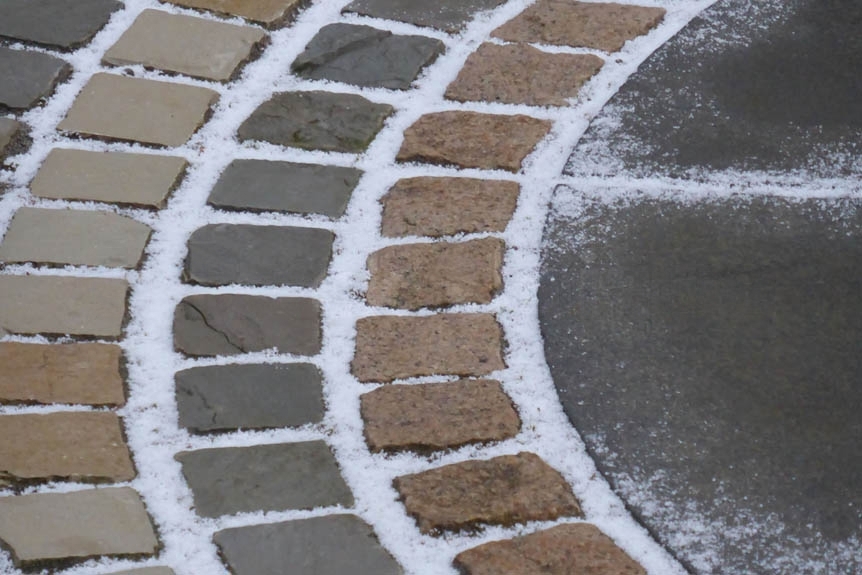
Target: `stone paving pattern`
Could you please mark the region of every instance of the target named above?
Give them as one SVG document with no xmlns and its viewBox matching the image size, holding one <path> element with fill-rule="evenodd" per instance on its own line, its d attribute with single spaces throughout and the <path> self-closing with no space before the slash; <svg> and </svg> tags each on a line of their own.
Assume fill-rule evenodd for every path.
<svg viewBox="0 0 862 575">
<path fill-rule="evenodd" d="M 437 313 L 427 316 L 371 316 L 370 306 L 410 310 L 490 303 L 503 288 L 502 269 L 507 247 L 501 238 L 451 238 L 439 243 L 396 243 L 369 256 L 368 315 L 357 322 L 352 372 L 359 382 L 382 383 L 426 375 L 467 378 L 437 383 L 383 385 L 364 394 L 359 403 L 368 448 L 375 452 L 412 451 L 421 454 L 516 438 L 522 425 L 517 407 L 498 380 L 475 379 L 505 368 L 505 336 L 492 313 Z M 246 25 L 151 9 L 143 10 L 102 57 L 103 70 L 90 78 L 57 128 L 59 138 L 79 137 L 163 147 L 181 147 L 206 122 L 218 98 L 217 91 L 176 81 L 135 78 L 109 68 L 139 64 L 162 72 L 225 83 L 237 79 L 244 64 L 266 48 L 268 31 L 287 25 L 306 4 L 300 0 L 162 0 L 178 6 L 248 20 Z M 120 347 L 106 343 L 21 343 L 0 341 L 0 404 L 76 405 L 78 411 L 0 415 L 0 487 L 57 481 L 121 483 L 136 477 L 120 418 L 112 411 L 82 411 L 86 406 L 119 407 L 125 403 L 125 371 Z M 554 43 L 613 51 L 658 23 L 661 9 L 541 1 L 495 33 L 514 44 L 481 44 L 446 91 L 448 100 L 564 107 L 604 64 L 600 56 L 546 53 L 527 43 Z M 397 478 L 393 485 L 424 535 L 581 516 L 580 504 L 562 475 L 536 455 L 527 452 L 484 460 L 468 460 Z M 158 535 L 138 493 L 130 487 L 90 487 L 78 491 L 0 496 L 0 537 L 18 568 L 56 567 L 95 557 L 153 558 L 159 551 Z M 316 441 L 197 449 L 176 454 L 200 517 L 355 505 L 329 444 Z M 179 426 L 197 435 L 316 425 L 326 418 L 322 372 L 311 363 L 194 366 L 174 374 Z M 321 303 L 317 299 L 192 292 L 177 305 L 173 320 L 174 349 L 190 357 L 238 356 L 262 350 L 312 357 L 322 350 Z M 291 564 L 299 574 L 332 575 L 349 572 L 400 575 L 402 568 L 378 541 L 371 526 L 350 513 L 220 530 L 212 538 L 234 575 L 275 575 Z M 200 227 L 190 236 L 183 278 L 192 286 L 293 286 L 316 289 L 326 277 L 335 239 L 331 230 L 306 227 L 217 224 Z M 0 110 L 37 107 L 73 70 L 60 56 L 87 43 L 124 4 L 111 0 L 8 0 L 0 4 L 0 41 L 24 42 L 24 49 L 0 47 L 0 75 L 17 81 L 0 85 Z M 0 275 L 0 333 L 118 340 L 123 334 L 129 285 L 124 279 L 20 274 Z M 29 262 L 41 268 L 66 264 L 134 269 L 141 263 L 150 231 L 142 222 L 107 211 L 25 207 L 16 213 L 0 244 L 0 259 L 8 263 Z M 521 194 L 517 182 L 486 178 L 419 177 L 399 180 L 381 197 L 381 236 L 404 239 L 503 233 L 513 215 Z M 159 216 L 189 166 L 180 155 L 80 150 L 58 147 L 51 150 L 29 187 L 33 197 L 134 206 Z M 379 30 L 367 25 L 340 23 L 324 26 L 290 67 L 295 77 L 405 91 L 446 49 L 440 39 Z M 364 153 L 395 108 L 354 94 L 304 91 L 278 93 L 252 113 L 238 129 L 236 139 L 315 151 Z M 551 129 L 551 122 L 526 115 L 496 115 L 454 110 L 424 115 L 408 128 L 397 161 L 516 172 Z M 363 173 L 356 168 L 235 158 L 209 193 L 208 204 L 219 210 L 342 217 Z M 589 524 L 566 525 L 463 552 L 454 562 L 464 573 L 597 572 L 642 573 L 610 540 Z M 451 33 L 460 32 L 479 12 L 499 7 L 504 0 L 472 0 L 435 5 L 415 0 L 355 0 L 343 12 L 397 21 Z M 0 118 L 0 154 L 20 151 L 22 126 L 10 118 Z M 158 565 L 114 574 L 171 575 L 172 569 Z M 34 51 L 34 45 L 61 51 L 51 55 Z"/>
</svg>

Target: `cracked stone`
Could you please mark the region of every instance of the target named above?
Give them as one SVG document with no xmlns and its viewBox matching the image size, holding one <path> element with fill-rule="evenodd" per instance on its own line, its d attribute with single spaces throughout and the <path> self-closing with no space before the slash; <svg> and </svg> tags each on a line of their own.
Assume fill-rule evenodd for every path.
<svg viewBox="0 0 862 575">
<path fill-rule="evenodd" d="M 390 32 L 370 27 L 341 23 L 324 26 L 290 67 L 295 74 L 309 79 L 336 81 L 366 87 L 375 87 L 402 90 L 409 88 L 424 67 L 430 64 L 445 50 L 445 46 L 440 40 L 419 36 L 394 35 Z"/>
<path fill-rule="evenodd" d="M 177 307 L 174 316 L 174 343 L 177 350 L 192 356 L 232 355 L 275 348 L 280 353 L 290 353 L 300 355 L 314 355 L 319 353 L 321 344 L 321 310 L 318 300 L 303 298 L 278 298 L 233 294 L 195 295 L 184 298 Z"/>
<path fill-rule="evenodd" d="M 329 230 L 314 228 L 221 224 L 212 224 L 201 227 L 192 234 L 188 242 L 188 254 L 185 262 L 184 279 L 201 285 L 214 286 L 234 284 L 259 285 L 285 285 L 317 288 L 326 276 L 332 253 L 334 234 Z"/>
<path fill-rule="evenodd" d="M 438 314 L 426 317 L 379 316 L 358 319 L 356 326 L 356 350 L 351 366 L 353 374 L 362 382 L 390 382 L 397 379 L 433 375 L 482 376 L 505 367 L 502 350 L 503 342 L 502 329 L 492 314 Z"/>
<path fill-rule="evenodd" d="M 46 54 L 30 51 L 14 50 L 0 46 L 0 78 L 5 79 L 0 85 L 0 108 L 5 107 L 13 109 L 27 109 L 37 104 L 41 99 L 46 98 L 52 93 L 56 84 L 62 82 L 71 73 L 72 67 L 63 60 Z"/>
<path fill-rule="evenodd" d="M 9 263 L 24 263 L 28 262 L 59 265 L 76 265 L 135 268 L 139 265 L 151 231 L 148 226 L 130 218 L 112 212 L 42 209 L 22 207 L 15 214 L 0 245 L 0 260 Z"/>
<path fill-rule="evenodd" d="M 175 377 L 180 426 L 197 433 L 243 429 L 263 429 L 300 426 L 321 421 L 325 410 L 322 391 L 322 375 L 313 364 L 262 364 L 258 365 L 234 365 L 198 367 L 178 372 Z"/>
<path fill-rule="evenodd" d="M 363 173 L 353 168 L 304 164 L 261 160 L 234 160 L 226 169 L 210 194 L 208 204 L 216 208 L 246 211 L 267 211 L 297 213 L 321 214 L 334 219 L 341 217 L 344 213 L 353 191 Z"/>
<path fill-rule="evenodd" d="M 335 459 L 325 441 L 306 442 L 197 450 L 178 454 L 176 458 L 182 465 L 183 473 L 193 493 L 197 513 L 204 517 L 215 517 L 243 512 L 280 511 L 342 505 L 348 507 L 353 505 L 353 496 L 342 478 Z"/>
<path fill-rule="evenodd" d="M 236 575 L 283 575 L 286 565 L 290 566 L 292 575 L 343 575 L 347 573 L 385 575 L 402 575 L 401 568 L 379 543 L 371 527 L 355 515 L 342 514 L 261 525 L 256 525 L 223 530 L 215 533 L 213 537 L 232 573 Z"/>
<path fill-rule="evenodd" d="M 395 110 L 391 105 L 374 103 L 358 95 L 314 91 L 310 92 L 293 92 L 277 94 L 258 108 L 239 128 L 238 135 L 241 141 L 258 140 L 289 147 L 316 150 L 358 153 L 364 151 L 382 128 L 385 120 Z"/>
<path fill-rule="evenodd" d="M 51 345 L 2 342 L 0 346 L 0 403 L 31 403 L 48 404 L 52 403 L 120 406 L 125 403 L 123 380 L 120 374 L 121 348 L 108 344 L 73 344 Z"/>
<path fill-rule="evenodd" d="M 497 575 L 503 573 L 516 573 L 520 575 L 646 575 L 646 571 L 621 550 L 612 540 L 591 524 L 578 523 L 560 525 L 553 528 L 508 540 L 490 542 L 463 552 L 456 556 L 454 564 L 464 575 Z"/>
<path fill-rule="evenodd" d="M 647 33 L 662 21 L 666 12 L 664 8 L 626 5 L 612 3 L 574 2 L 570 0 L 540 0 L 493 32 L 491 36 L 512 42 L 535 43 L 590 48 L 611 52 L 619 51 L 627 41 Z"/>
<path fill-rule="evenodd" d="M 104 202 L 156 208 L 163 208 L 170 193 L 178 184 L 187 166 L 186 160 L 181 157 L 111 152 L 95 152 L 80 150 L 54 148 L 48 155 L 30 185 L 31 194 L 45 198 Z"/>
<path fill-rule="evenodd" d="M 136 476 L 128 449 L 123 438 L 120 419 L 113 412 L 59 412 L 44 415 L 38 414 L 8 415 L 0 416 L 0 437 L 4 438 L 0 444 L 0 486 L 5 481 L 19 482 L 48 481 L 57 479 L 92 482 L 109 481 L 114 482 L 131 480 Z"/>
<path fill-rule="evenodd" d="M 520 115 L 506 116 L 457 111 L 448 111 L 425 115 L 405 131 L 403 144 L 396 158 L 398 162 L 421 162 L 435 164 L 453 165 L 464 168 L 499 169 L 514 172 L 519 171 L 523 160 L 548 133 L 551 127 L 551 122 Z"/>
<path fill-rule="evenodd" d="M 80 93 L 66 116 L 58 126 L 58 130 L 86 136 L 165 146 L 179 146 L 187 142 L 193 133 L 203 124 L 211 106 L 218 99 L 218 93 L 210 89 L 189 85 L 100 73 L 94 75 Z"/>
<path fill-rule="evenodd" d="M 365 437 L 372 451 L 389 451 L 406 450 L 423 451 L 449 449 L 468 444 L 498 441 L 517 435 L 521 424 L 518 414 L 499 382 L 491 380 L 462 380 L 453 382 L 412 385 L 400 385 L 384 386 L 361 396 L 361 413 L 365 426 Z"/>
<path fill-rule="evenodd" d="M 455 81 L 449 85 L 445 94 L 446 98 L 462 102 L 481 101 L 540 106 L 566 106 L 570 98 L 575 98 L 582 86 L 600 70 L 604 63 L 601 58 L 590 54 L 556 54 L 543 52 L 526 44 L 500 45 L 485 43 L 474 53 L 470 55 Z"/>
<path fill-rule="evenodd" d="M 124 319 L 128 284 L 125 280 L 113 279 L 45 276 L 6 276 L 0 276 L 0 333 L 62 335 L 83 335 L 108 338 L 120 336 Z"/>
<path fill-rule="evenodd" d="M 523 452 L 516 455 L 506 455 L 483 461 L 464 461 L 416 474 L 395 478 L 394 484 L 409 514 L 416 519 L 421 533 L 438 535 L 443 531 L 458 531 L 475 529 L 483 525 L 500 525 L 507 526 L 530 521 L 546 521 L 568 516 L 582 516 L 580 506 L 570 487 L 559 473 L 534 454 Z"/>
<path fill-rule="evenodd" d="M 460 243 L 442 243 L 398 245 L 386 247 L 370 255 L 367 264 L 371 276 L 366 296 L 369 305 L 415 310 L 424 307 L 440 307 L 468 303 L 489 303 L 503 287 L 501 271 L 505 249 L 504 241 L 494 238 L 485 238 Z"/>
<path fill-rule="evenodd" d="M 302 7 L 307 0 L 160 0 L 181 6 L 206 10 L 225 15 L 242 17 L 270 28 L 274 28 L 288 23 Z"/>
<path fill-rule="evenodd" d="M 388 237 L 419 236 L 439 237 L 464 233 L 501 232 L 505 230 L 516 208 L 519 194 L 519 186 L 516 182 L 462 178 L 418 177 L 399 180 L 381 200 L 383 207 L 381 234 Z"/>
<path fill-rule="evenodd" d="M 141 64 L 146 67 L 211 80 L 226 81 L 232 78 L 243 62 L 247 61 L 260 47 L 260 43 L 266 38 L 266 34 L 257 28 L 234 25 L 186 15 L 175 14 L 149 9 L 143 11 L 121 37 L 104 55 L 103 63 L 118 66 Z"/>
<path fill-rule="evenodd" d="M 102 556 L 133 557 L 155 554 L 158 548 L 155 532 L 139 495 L 130 487 L 93 489 L 64 493 L 50 493 L 5 497 L 0 497 L 0 538 L 11 551 L 15 566 L 21 568 L 36 568 L 48 561 L 81 561 Z"/>
<path fill-rule="evenodd" d="M 57 47 L 68 50 L 84 45 L 107 23 L 113 12 L 122 8 L 123 4 L 114 0 L 76 0 L 70 3 L 66 0 L 3 0 L 0 4 L 0 35 L 11 39 Z"/>
<path fill-rule="evenodd" d="M 505 0 L 460 0 L 456 2 L 429 2 L 425 0 L 356 0 L 345 7 L 344 12 L 385 19 L 400 21 L 420 26 L 436 28 L 451 33 L 456 33 L 462 30 L 471 19 L 480 11 L 493 9 L 504 3 Z"/>
</svg>

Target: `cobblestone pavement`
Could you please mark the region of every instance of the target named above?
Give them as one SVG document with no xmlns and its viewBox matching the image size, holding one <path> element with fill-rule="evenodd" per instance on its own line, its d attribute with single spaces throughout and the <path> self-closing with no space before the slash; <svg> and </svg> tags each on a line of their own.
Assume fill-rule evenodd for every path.
<svg viewBox="0 0 862 575">
<path fill-rule="evenodd" d="M 567 156 L 590 119 L 645 57 L 707 5 L 707 1 L 644 6 L 562 1 L 271 0 L 6 0 L 0 3 L 0 181 L 0 405 L 0 573 L 52 571 L 74 574 L 187 575 L 305 573 L 678 573 L 681 569 L 626 512 L 596 471 L 558 404 L 544 366 L 534 310 L 538 245 L 547 202 Z"/>
</svg>

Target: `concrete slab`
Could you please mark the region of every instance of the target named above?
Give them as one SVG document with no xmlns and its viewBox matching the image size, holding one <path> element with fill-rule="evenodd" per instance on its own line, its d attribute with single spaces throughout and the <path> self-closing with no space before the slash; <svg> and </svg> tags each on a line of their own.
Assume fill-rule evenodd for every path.
<svg viewBox="0 0 862 575">
<path fill-rule="evenodd" d="M 11 39 L 68 49 L 76 48 L 88 42 L 108 21 L 113 12 L 123 7 L 123 4 L 115 0 L 80 0 L 70 3 L 65 0 L 4 0 L 0 5 L 0 35 Z"/>
<path fill-rule="evenodd" d="M 0 78 L 5 79 L 0 86 L 0 110 L 4 107 L 12 109 L 25 109 L 35 105 L 42 98 L 46 98 L 53 90 L 56 84 L 63 81 L 71 72 L 71 66 L 63 60 L 49 55 L 33 51 L 19 50 L 14 50 L 0 46 Z"/>
</svg>

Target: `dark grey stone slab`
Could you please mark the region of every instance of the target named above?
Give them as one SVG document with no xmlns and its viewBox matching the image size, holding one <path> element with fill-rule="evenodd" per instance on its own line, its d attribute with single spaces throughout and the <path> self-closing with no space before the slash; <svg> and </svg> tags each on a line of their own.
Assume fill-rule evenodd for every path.
<svg viewBox="0 0 862 575">
<path fill-rule="evenodd" d="M 391 105 L 374 103 L 356 95 L 312 91 L 284 93 L 277 94 L 257 109 L 240 127 L 238 133 L 240 141 L 260 140 L 284 146 L 315 150 L 346 152 L 361 152 L 365 150 L 382 127 L 385 120 L 394 110 Z"/>
<path fill-rule="evenodd" d="M 678 177 L 717 170 L 762 171 L 804 170 L 815 175 L 834 177 L 862 173 L 862 73 L 862 3 L 855 0 L 798 0 L 751 2 L 744 0 L 723 0 L 710 7 L 645 62 L 595 121 L 570 159 L 568 173 L 614 174 L 624 170 L 637 174 L 665 174 Z"/>
<path fill-rule="evenodd" d="M 393 558 L 380 545 L 371 527 L 356 516 L 344 514 L 222 530 L 214 534 L 214 540 L 234 575 L 283 575 L 288 565 L 292 575 L 343 575 L 349 573 L 383 575 L 400 575 L 403 571 Z"/>
<path fill-rule="evenodd" d="M 278 352 L 302 355 L 313 355 L 319 353 L 321 344 L 321 310 L 318 300 L 303 298 L 278 298 L 233 294 L 187 296 L 179 303 L 174 314 L 174 344 L 177 350 L 191 356 L 232 355 L 275 348 Z"/>
<path fill-rule="evenodd" d="M 184 280 L 210 286 L 234 284 L 265 285 L 287 285 L 307 287 L 318 287 L 326 275 L 332 252 L 334 235 L 329 229 L 221 224 L 212 224 L 200 228 L 193 233 L 188 242 L 188 253 L 185 263 Z"/>
<path fill-rule="evenodd" d="M 341 475 L 334 457 L 323 440 L 297 443 L 262 445 L 246 447 L 207 449 L 180 453 L 175 458 L 182 463 L 183 473 L 193 493 L 197 514 L 206 517 L 215 517 L 243 512 L 278 511 L 340 505 L 353 506 L 353 497 Z"/>
<path fill-rule="evenodd" d="M 505 0 L 460 0 L 440 2 L 429 2 L 425 0 L 356 0 L 345 8 L 345 12 L 385 19 L 390 19 L 426 27 L 436 28 L 452 33 L 460 31 L 479 11 L 493 9 L 504 3 Z"/>
<path fill-rule="evenodd" d="M 2 159 L 14 146 L 16 140 L 19 135 L 22 125 L 17 121 L 13 119 L 0 117 L 0 159 Z"/>
<path fill-rule="evenodd" d="M 352 193 L 363 172 L 352 168 L 259 160 L 235 160 L 227 168 L 211 192 L 208 203 L 216 208 L 249 211 L 269 211 L 295 213 L 321 214 L 334 219 L 343 216 Z"/>
<path fill-rule="evenodd" d="M 122 3 L 112 0 L 76 0 L 72 2 L 65 0 L 3 0 L 0 4 L 0 35 L 8 38 L 67 49 L 75 48 L 88 42 L 108 21 L 112 13 L 123 7 Z"/>
<path fill-rule="evenodd" d="M 49 96 L 56 84 L 63 81 L 71 73 L 71 66 L 61 59 L 45 54 L 37 52 L 11 49 L 0 46 L 0 76 L 3 80 L 0 84 L 0 108 L 19 109 L 25 109 L 34 106 L 40 99 Z"/>
<path fill-rule="evenodd" d="M 292 65 L 292 71 L 300 76 L 312 79 L 337 81 L 365 87 L 375 87 L 402 90 L 407 89 L 417 77 L 423 68 L 433 62 L 446 48 L 440 40 L 419 36 L 394 35 L 390 32 L 366 26 L 337 23 L 323 27 Z"/>
<path fill-rule="evenodd" d="M 257 365 L 231 365 L 198 367 L 178 372 L 175 376 L 177 402 L 180 426 L 199 433 L 245 429 L 261 429 L 298 426 L 321 421 L 325 412 L 320 371 L 312 364 L 261 364 Z"/>
<path fill-rule="evenodd" d="M 862 248 L 862 202 L 752 198 L 688 205 L 650 199 L 612 206 L 587 202 L 582 216 L 573 220 L 557 215 L 546 230 L 539 307 L 547 358 L 565 409 L 606 476 L 647 526 L 697 573 L 803 574 L 832 573 L 848 575 L 862 571 L 858 542 L 862 534 Z"/>
</svg>

